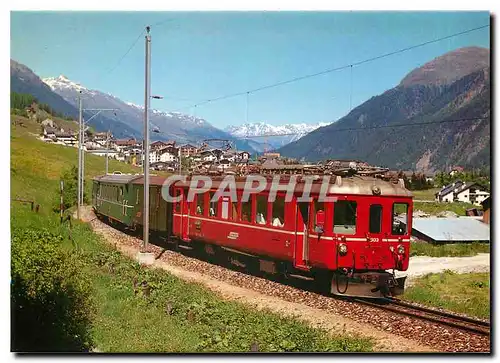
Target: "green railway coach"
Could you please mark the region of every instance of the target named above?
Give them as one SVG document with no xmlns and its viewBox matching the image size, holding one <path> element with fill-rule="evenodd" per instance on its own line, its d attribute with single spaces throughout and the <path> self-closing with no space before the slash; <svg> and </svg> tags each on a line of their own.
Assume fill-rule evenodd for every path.
<svg viewBox="0 0 500 363">
<path fill-rule="evenodd" d="M 107 217 L 109 219 L 123 224 L 131 228 L 142 227 L 143 221 L 142 215 L 143 209 L 144 177 L 141 175 L 107 175 L 97 177 L 93 179 L 92 201 L 96 214 Z M 162 198 L 161 191 L 165 177 L 150 176 L 150 212 L 149 225 L 151 232 L 160 232 L 168 236 L 172 229 L 172 224 L 171 203 L 168 203 Z"/>
</svg>

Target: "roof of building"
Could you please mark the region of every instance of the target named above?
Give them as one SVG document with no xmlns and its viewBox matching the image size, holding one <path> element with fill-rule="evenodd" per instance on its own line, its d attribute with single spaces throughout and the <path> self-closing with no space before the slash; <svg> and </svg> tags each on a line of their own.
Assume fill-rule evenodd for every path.
<svg viewBox="0 0 500 363">
<path fill-rule="evenodd" d="M 138 142 L 134 139 L 130 139 L 126 140 L 115 140 L 115 144 L 121 146 L 132 146 L 137 144 Z"/>
<path fill-rule="evenodd" d="M 466 217 L 452 218 L 445 218 L 431 217 L 429 218 L 413 218 L 412 228 L 422 234 L 427 236 L 437 242 L 458 242 L 481 241 L 490 241 L 490 229 L 488 225 L 483 223 L 477 218 Z"/>
<path fill-rule="evenodd" d="M 136 179 L 141 178 L 142 178 L 142 175 L 136 174 L 137 175 L 125 174 L 110 174 L 106 175 L 98 176 L 92 179 L 97 181 L 110 183 L 119 184 L 126 184 Z"/>
<path fill-rule="evenodd" d="M 61 132 L 56 132 L 55 135 L 56 137 L 61 138 L 67 138 L 71 137 L 76 138 L 76 135 L 72 134 L 73 133 Z"/>
<path fill-rule="evenodd" d="M 196 146 L 189 144 L 185 144 L 180 146 L 182 148 L 196 148 Z"/>
<path fill-rule="evenodd" d="M 457 188 L 462 186 L 463 184 L 463 182 L 459 180 L 455 182 L 444 187 L 438 192 L 437 191 L 436 195 L 444 196 L 452 192 Z"/>
</svg>

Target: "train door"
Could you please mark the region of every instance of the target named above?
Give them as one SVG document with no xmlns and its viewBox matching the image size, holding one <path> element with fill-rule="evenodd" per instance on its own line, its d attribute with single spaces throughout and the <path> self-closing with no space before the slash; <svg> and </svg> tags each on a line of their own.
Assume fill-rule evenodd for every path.
<svg viewBox="0 0 500 363">
<path fill-rule="evenodd" d="M 188 202 L 187 199 L 187 195 L 186 190 L 183 190 L 184 197 L 183 198 L 181 204 L 181 213 L 182 217 L 181 221 L 182 229 L 182 239 L 185 241 L 190 241 L 189 234 L 189 218 L 191 210 L 191 206 L 192 202 Z"/>
<path fill-rule="evenodd" d="M 151 186 L 150 188 L 149 197 L 150 201 L 149 212 L 149 228 L 153 230 L 157 230 L 158 228 L 158 197 L 157 190 L 156 186 Z"/>
<path fill-rule="evenodd" d="M 294 253 L 294 267 L 296 268 L 308 270 L 309 250 L 309 229 L 311 206 L 311 202 L 296 202 L 296 233 Z"/>
</svg>

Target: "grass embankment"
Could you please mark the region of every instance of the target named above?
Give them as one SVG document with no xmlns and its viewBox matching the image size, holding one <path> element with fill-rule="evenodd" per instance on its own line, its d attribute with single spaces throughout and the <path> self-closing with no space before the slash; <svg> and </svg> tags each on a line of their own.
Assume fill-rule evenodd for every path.
<svg viewBox="0 0 500 363">
<path fill-rule="evenodd" d="M 410 248 L 410 256 L 419 256 L 442 257 L 459 257 L 474 256 L 480 253 L 490 253 L 490 245 L 486 243 L 467 243 L 445 244 L 435 245 L 424 242 L 412 242 Z"/>
<path fill-rule="evenodd" d="M 179 352 L 230 351 L 371 351 L 372 341 L 355 337 L 332 336 L 324 330 L 312 328 L 297 319 L 283 318 L 271 312 L 254 310 L 239 303 L 226 301 L 200 285 L 187 283 L 163 271 L 144 268 L 115 251 L 93 232 L 88 225 L 74 221 L 71 236 L 67 226 L 60 226 L 57 215 L 50 210 L 57 195 L 58 180 L 62 170 L 75 163 L 77 149 L 45 144 L 36 140 L 26 132 L 13 128 L 12 135 L 11 196 L 34 199 L 41 206 L 39 214 L 31 212 L 27 206 L 16 203 L 11 204 L 11 223 L 14 231 L 44 230 L 57 237 L 61 249 L 77 255 L 82 264 L 81 269 L 90 280 L 93 307 L 92 322 L 89 326 L 91 345 L 103 352 Z M 102 173 L 104 167 L 102 157 L 88 156 L 86 169 L 89 176 Z M 114 168 L 120 168 L 127 173 L 132 168 L 128 165 L 112 161 Z M 24 246 L 29 248 L 30 241 L 25 241 Z"/>
<path fill-rule="evenodd" d="M 413 202 L 413 210 L 415 211 L 419 210 L 432 215 L 436 215 L 441 212 L 450 211 L 455 213 L 459 216 L 466 216 L 466 210 L 470 208 L 476 208 L 481 209 L 481 207 L 474 206 L 473 204 L 461 202 L 445 203 L 447 202 Z"/>
<path fill-rule="evenodd" d="M 423 190 L 416 190 L 412 191 L 415 200 L 435 200 L 435 193 L 439 192 L 441 188 L 429 188 L 431 189 Z"/>
<path fill-rule="evenodd" d="M 451 271 L 446 271 L 442 273 L 429 274 L 415 281 L 414 285 L 408 288 L 402 297 L 403 299 L 420 303 L 430 306 L 443 308 L 448 310 L 481 318 L 489 318 L 490 312 L 490 273 L 477 273 L 457 274 Z"/>
</svg>

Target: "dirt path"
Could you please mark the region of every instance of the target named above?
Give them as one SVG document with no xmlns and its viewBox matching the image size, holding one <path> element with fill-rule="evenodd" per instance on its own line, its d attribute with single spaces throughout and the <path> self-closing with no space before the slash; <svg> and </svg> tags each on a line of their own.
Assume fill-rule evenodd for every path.
<svg viewBox="0 0 500 363">
<path fill-rule="evenodd" d="M 469 257 L 439 257 L 415 256 L 410 258 L 409 269 L 403 272 L 396 271 L 396 276 L 408 276 L 406 283 L 408 287 L 411 284 L 414 279 L 429 273 L 437 273 L 449 270 L 459 273 L 480 272 L 489 272 L 490 268 L 490 254 L 486 253 L 479 253 L 478 255 Z"/>
<path fill-rule="evenodd" d="M 160 268 L 186 281 L 199 283 L 204 285 L 224 298 L 230 300 L 235 300 L 258 309 L 266 309 L 283 315 L 295 317 L 304 321 L 314 327 L 319 327 L 335 334 L 357 335 L 372 338 L 375 344 L 374 350 L 382 352 L 431 352 L 435 350 L 430 347 L 400 336 L 376 329 L 373 325 L 363 324 L 338 314 L 312 307 L 299 303 L 287 301 L 274 296 L 269 296 L 253 290 L 230 284 L 207 275 L 181 268 L 168 263 L 164 258 L 155 259 L 153 267 Z M 115 233 L 120 233 L 103 223 L 97 220 L 90 208 L 85 208 L 82 212 L 82 219 L 87 222 L 93 221 L 92 226 L 95 232 L 104 237 L 106 241 L 114 246 L 121 252 L 133 259 L 137 259 L 139 246 L 122 243 Z M 158 258 L 159 253 L 155 253 Z"/>
</svg>

